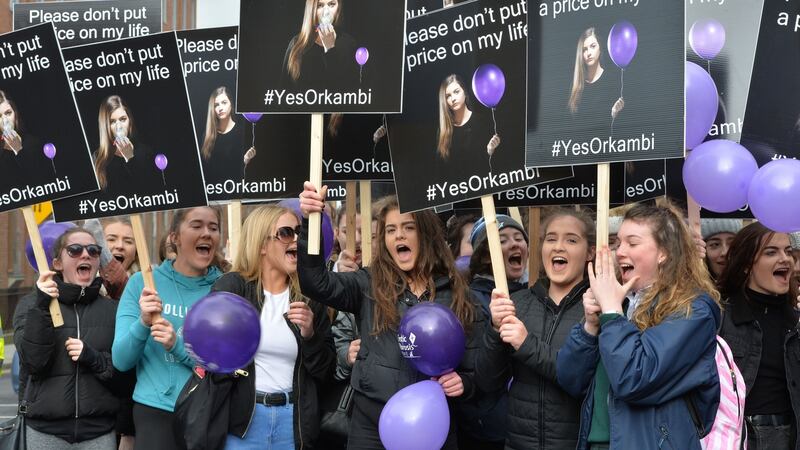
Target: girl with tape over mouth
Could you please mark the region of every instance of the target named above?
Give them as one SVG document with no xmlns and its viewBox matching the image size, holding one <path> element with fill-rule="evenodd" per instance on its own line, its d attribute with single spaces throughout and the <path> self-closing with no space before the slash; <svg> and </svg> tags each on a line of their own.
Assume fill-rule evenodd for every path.
<svg viewBox="0 0 800 450">
<path fill-rule="evenodd" d="M 245 150 L 245 133 L 244 126 L 236 122 L 233 115 L 233 98 L 227 87 L 221 86 L 213 91 L 209 98 L 205 133 L 201 150 L 203 169 L 207 184 L 215 183 L 224 183 L 227 179 L 240 180 L 245 179 L 245 167 L 256 155 L 256 150 L 254 146 Z"/>
<path fill-rule="evenodd" d="M 583 295 L 584 322 L 575 325 L 556 357 L 556 380 L 563 389 L 583 402 L 580 412 L 580 431 L 577 449 L 600 449 L 641 450 L 670 448 L 692 450 L 701 448 L 700 439 L 713 425 L 720 399 L 720 389 L 716 361 L 716 332 L 720 323 L 719 295 L 712 285 L 696 244 L 680 213 L 672 205 L 652 206 L 639 204 L 626 212 L 618 233 L 619 243 L 615 258 L 607 246 L 600 250 L 594 265 L 590 263 L 588 273 L 590 287 Z M 617 279 L 616 266 L 621 271 L 621 282 Z"/>
<path fill-rule="evenodd" d="M 133 395 L 133 419 L 137 431 L 135 449 L 153 450 L 180 448 L 174 437 L 172 413 L 180 391 L 190 376 L 194 363 L 185 350 L 181 330 L 186 314 L 193 304 L 209 293 L 214 282 L 221 276 L 219 248 L 221 214 L 217 209 L 205 206 L 176 211 L 170 227 L 170 235 L 177 254 L 175 260 L 167 260 L 153 270 L 156 291 L 145 287 L 141 272 L 134 274 L 127 283 L 119 305 L 113 351 L 114 367 L 122 372 L 136 368 L 137 380 Z"/>
<path fill-rule="evenodd" d="M 756 222 L 742 229 L 732 241 L 728 255 L 728 262 L 718 280 L 718 285 L 725 300 L 725 310 L 719 334 L 728 342 L 737 365 L 740 369 L 747 389 L 743 412 L 747 431 L 748 448 L 778 450 L 798 448 L 798 414 L 800 410 L 800 390 L 796 381 L 800 375 L 800 362 L 797 357 L 800 347 L 799 314 L 795 307 L 797 299 L 797 288 L 791 280 L 794 262 L 789 234 L 775 232 Z"/>
<path fill-rule="evenodd" d="M 504 448 L 519 449 L 575 449 L 579 432 L 579 402 L 562 389 L 556 382 L 556 355 L 566 340 L 571 328 L 583 319 L 582 297 L 589 285 L 586 273 L 587 264 L 594 259 L 595 221 L 586 213 L 564 208 L 552 209 L 542 222 L 543 236 L 540 252 L 545 276 L 539 278 L 532 287 L 509 285 L 511 298 L 496 289 L 491 293 L 490 314 L 492 325 L 484 334 L 476 371 L 478 387 L 485 392 L 496 392 L 508 389 L 507 416 L 503 418 L 507 431 Z M 505 243 L 504 256 L 510 276 L 518 275 L 511 258 L 517 255 L 512 244 L 507 254 Z M 513 373 L 514 380 L 507 389 Z"/>
<path fill-rule="evenodd" d="M 149 190 L 156 190 L 163 185 L 161 175 L 154 163 L 155 154 L 149 146 L 137 139 L 132 112 L 126 102 L 119 95 L 110 95 L 101 103 L 98 115 L 98 129 L 99 135 L 98 146 L 94 155 L 95 169 L 101 190 L 114 194 L 130 192 L 132 187 L 139 186 Z"/>
<path fill-rule="evenodd" d="M 568 109 L 576 123 L 587 124 L 596 123 L 599 112 L 608 111 L 612 119 L 616 119 L 625 106 L 624 99 L 618 95 L 621 87 L 614 77 L 610 76 L 603 77 L 605 71 L 601 64 L 602 52 L 600 41 L 594 27 L 589 27 L 578 37 L 572 84 L 568 104 Z"/>
<path fill-rule="evenodd" d="M 29 376 L 20 390 L 27 402 L 27 446 L 32 449 L 55 448 L 98 449 L 116 449 L 116 439 L 114 430 L 118 401 L 108 386 L 114 374 L 111 356 L 115 325 L 116 302 L 99 294 L 103 279 L 98 277 L 101 249 L 90 232 L 82 228 L 72 228 L 57 239 L 53 248 L 52 272 L 48 271 L 41 273 L 36 284 L 36 296 L 26 313 L 18 318 L 15 329 L 23 369 Z M 64 326 L 54 328 L 49 309 L 51 298 L 56 298 L 64 320 Z"/>
<path fill-rule="evenodd" d="M 377 213 L 377 241 L 374 258 L 370 266 L 351 273 L 335 273 L 327 271 L 322 255 L 311 255 L 307 253 L 308 232 L 306 219 L 298 246 L 298 271 L 301 289 L 306 296 L 339 310 L 356 313 L 362 340 L 351 377 L 354 394 L 348 449 L 383 449 L 378 432 L 378 420 L 383 406 L 398 390 L 430 377 L 416 371 L 402 356 L 397 340 L 397 331 L 401 318 L 409 309 L 418 303 L 432 301 L 450 308 L 465 328 L 469 340 L 483 325 L 480 315 L 475 312 L 465 280 L 457 274 L 452 256 L 444 239 L 441 222 L 432 210 L 401 214 L 395 197 L 387 197 Z M 456 401 L 469 399 L 474 393 L 473 375 L 460 368 L 437 378 L 446 396 Z M 306 182 L 300 197 L 300 205 L 305 217 L 310 213 L 322 211 L 327 187 L 323 187 L 319 193 L 313 184 Z M 443 448 L 457 449 L 453 425 Z M 463 361 L 475 357 L 468 342 Z"/>
<path fill-rule="evenodd" d="M 331 324 L 324 305 L 309 300 L 301 294 L 297 279 L 297 241 L 299 230 L 299 219 L 291 210 L 275 206 L 262 206 L 251 213 L 244 222 L 238 251 L 232 272 L 222 275 L 211 290 L 231 292 L 248 299 L 261 315 L 261 340 L 254 361 L 244 369 L 249 375 L 236 377 L 230 396 L 230 427 L 225 449 L 267 448 L 276 449 L 313 448 L 319 431 L 317 384 L 322 384 L 332 376 L 335 357 L 331 335 Z"/>
<path fill-rule="evenodd" d="M 282 86 L 304 92 L 308 89 L 322 90 L 326 88 L 333 91 L 352 90 L 359 86 L 359 67 L 355 60 L 356 40 L 343 29 L 342 13 L 344 0 L 305 0 L 303 19 L 299 33 L 290 39 L 285 53 L 282 70 Z"/>
<path fill-rule="evenodd" d="M 437 136 L 437 153 L 441 160 L 447 161 L 451 159 L 451 152 L 456 149 L 471 156 L 486 153 L 491 157 L 501 142 L 500 136 L 491 131 L 489 121 L 480 113 L 471 109 L 471 99 L 468 92 L 468 86 L 458 75 L 452 74 L 444 79 L 440 85 L 438 93 L 439 117 L 439 126 Z M 462 162 L 466 155 L 461 154 L 455 159 Z"/>
</svg>

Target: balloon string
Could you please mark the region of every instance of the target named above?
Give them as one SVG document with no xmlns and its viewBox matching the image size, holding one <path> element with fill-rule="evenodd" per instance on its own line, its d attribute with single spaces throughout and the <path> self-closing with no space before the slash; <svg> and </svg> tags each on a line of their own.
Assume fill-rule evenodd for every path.
<svg viewBox="0 0 800 450">
<path fill-rule="evenodd" d="M 708 60 L 707 61 L 707 70 L 710 76 L 711 72 L 710 67 L 710 62 L 712 61 Z"/>
<path fill-rule="evenodd" d="M 51 158 L 51 162 L 53 170 L 55 175 L 57 175 L 57 171 L 54 164 L 54 160 L 52 159 Z"/>
<path fill-rule="evenodd" d="M 624 69 L 621 69 L 621 85 L 620 94 L 620 98 L 623 98 L 624 82 Z"/>
<path fill-rule="evenodd" d="M 491 175 L 492 171 L 492 156 L 494 156 L 490 154 L 489 157 L 489 172 Z"/>
<path fill-rule="evenodd" d="M 255 123 L 252 123 L 252 147 L 255 147 Z"/>
<path fill-rule="evenodd" d="M 491 111 L 492 111 L 492 115 L 494 127 L 494 134 L 497 135 L 497 127 L 495 117 L 495 108 L 492 108 Z"/>
<path fill-rule="evenodd" d="M 162 169 L 162 180 L 165 187 L 166 185 L 166 183 L 164 171 Z"/>
<path fill-rule="evenodd" d="M 363 65 L 361 65 L 359 71 L 359 82 L 361 85 L 362 79 Z"/>
</svg>

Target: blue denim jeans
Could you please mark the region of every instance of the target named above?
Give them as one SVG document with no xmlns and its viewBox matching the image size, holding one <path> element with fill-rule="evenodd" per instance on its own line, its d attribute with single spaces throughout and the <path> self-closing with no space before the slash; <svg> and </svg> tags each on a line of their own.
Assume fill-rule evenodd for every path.
<svg viewBox="0 0 800 450">
<path fill-rule="evenodd" d="M 228 435 L 225 446 L 225 450 L 294 450 L 293 417 L 293 404 L 289 403 L 282 406 L 267 406 L 260 404 L 256 404 L 253 418 L 244 440 L 234 435 Z"/>
</svg>

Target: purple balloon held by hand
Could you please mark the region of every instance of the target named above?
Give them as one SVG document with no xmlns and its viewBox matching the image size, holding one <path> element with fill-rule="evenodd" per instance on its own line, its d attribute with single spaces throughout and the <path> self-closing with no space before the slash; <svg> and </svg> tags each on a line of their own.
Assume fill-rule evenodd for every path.
<svg viewBox="0 0 800 450">
<path fill-rule="evenodd" d="M 463 328 L 454 313 L 448 308 L 437 303 L 425 302 L 414 306 L 406 312 L 401 321 L 397 336 L 402 355 L 417 370 L 429 376 L 439 376 L 452 371 L 459 365 L 465 350 L 465 336 Z"/>
<path fill-rule="evenodd" d="M 54 144 L 52 143 L 46 143 L 43 147 L 43 152 L 46 157 L 51 160 L 51 162 L 54 172 L 55 175 L 56 173 L 56 169 L 54 163 L 54 159 L 56 155 L 56 148 Z"/>
<path fill-rule="evenodd" d="M 450 426 L 450 414 L 446 397 L 442 388 L 436 381 L 426 380 L 409 385 L 395 393 L 384 406 L 379 417 L 379 436 L 384 447 L 388 450 L 438 450 L 445 444 Z"/>
<path fill-rule="evenodd" d="M 620 21 L 613 25 L 609 33 L 608 40 L 608 51 L 612 60 L 619 68 L 624 70 L 630 64 L 636 53 L 638 45 L 638 36 L 636 28 L 629 21 Z"/>
<path fill-rule="evenodd" d="M 261 119 L 262 115 L 261 113 L 244 113 L 243 115 L 247 121 L 248 120 L 251 123 L 255 124 L 257 122 Z"/>
<path fill-rule="evenodd" d="M 165 176 L 164 172 L 168 165 L 168 161 L 167 157 L 163 154 L 157 154 L 154 161 L 157 168 L 161 171 L 164 184 L 166 186 Z"/>
<path fill-rule="evenodd" d="M 724 27 L 718 20 L 708 18 L 695 21 L 689 32 L 689 42 L 691 47 L 697 55 L 705 60 L 709 61 L 713 59 L 719 54 L 725 43 L 726 37 L 726 32 Z"/>
<path fill-rule="evenodd" d="M 472 89 L 477 99 L 485 106 L 493 109 L 498 105 L 504 94 L 505 88 L 505 77 L 503 71 L 497 66 L 493 64 L 485 64 L 478 67 L 473 75 L 472 82 Z"/>
<path fill-rule="evenodd" d="M 360 65 L 359 72 L 359 81 L 361 84 L 362 78 L 363 67 L 369 59 L 369 50 L 365 47 L 361 47 L 356 50 L 355 57 L 356 62 Z"/>
</svg>

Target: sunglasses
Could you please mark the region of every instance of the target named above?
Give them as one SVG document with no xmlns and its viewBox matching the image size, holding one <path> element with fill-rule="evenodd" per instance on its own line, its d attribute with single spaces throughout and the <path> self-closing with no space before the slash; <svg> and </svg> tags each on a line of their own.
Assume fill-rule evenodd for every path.
<svg viewBox="0 0 800 450">
<path fill-rule="evenodd" d="M 101 253 L 101 247 L 96 244 L 81 245 L 83 244 L 72 244 L 65 247 L 68 255 L 73 258 L 79 258 L 83 253 L 84 249 L 88 252 L 89 256 L 93 258 L 99 257 Z"/>
<path fill-rule="evenodd" d="M 288 226 L 278 228 L 276 235 L 272 237 L 284 244 L 290 244 L 296 242 L 299 236 L 301 229 L 300 225 L 293 228 Z"/>
</svg>

